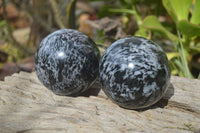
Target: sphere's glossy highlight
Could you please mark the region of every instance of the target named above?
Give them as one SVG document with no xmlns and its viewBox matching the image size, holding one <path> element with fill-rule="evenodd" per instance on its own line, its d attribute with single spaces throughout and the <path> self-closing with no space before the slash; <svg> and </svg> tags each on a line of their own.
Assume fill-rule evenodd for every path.
<svg viewBox="0 0 200 133">
<path fill-rule="evenodd" d="M 100 55 L 95 43 L 86 35 L 78 31 L 70 29 L 63 29 L 54 32 L 49 35 L 43 39 L 41 43 L 35 56 L 35 68 L 37 75 L 39 79 L 48 89 L 52 90 L 55 94 L 62 95 L 72 96 L 76 96 L 80 94 L 89 88 L 96 79 L 98 75 L 98 69 L 99 59 Z"/>
<path fill-rule="evenodd" d="M 110 99 L 115 103 L 122 107 L 130 109 L 139 109 L 144 108 L 150 106 L 155 103 L 162 98 L 166 91 L 169 84 L 170 78 L 170 69 L 168 61 L 166 55 L 160 47 L 153 42 L 147 39 L 140 37 L 126 37 L 128 38 L 121 39 L 113 43 L 104 53 L 100 61 L 99 68 L 99 78 L 101 86 L 103 90 Z"/>
</svg>

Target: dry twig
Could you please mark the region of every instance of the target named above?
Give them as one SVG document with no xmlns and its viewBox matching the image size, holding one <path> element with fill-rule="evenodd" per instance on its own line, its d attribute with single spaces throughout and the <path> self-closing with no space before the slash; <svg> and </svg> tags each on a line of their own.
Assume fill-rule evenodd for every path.
<svg viewBox="0 0 200 133">
<path fill-rule="evenodd" d="M 55 0 L 50 0 L 50 5 L 51 3 L 52 8 L 55 18 L 56 23 L 58 24 L 59 28 L 63 29 L 67 27 L 64 26 L 64 22 L 60 12 L 58 8 L 58 6 Z"/>
</svg>

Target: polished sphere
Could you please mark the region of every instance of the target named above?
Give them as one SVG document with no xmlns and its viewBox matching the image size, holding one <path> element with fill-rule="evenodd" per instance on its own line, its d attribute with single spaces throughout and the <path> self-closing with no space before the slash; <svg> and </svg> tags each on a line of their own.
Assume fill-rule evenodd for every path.
<svg viewBox="0 0 200 133">
<path fill-rule="evenodd" d="M 99 78 L 101 86 L 106 95 L 115 103 L 122 107 L 129 109 L 140 109 L 145 108 L 152 105 L 162 98 L 166 91 L 169 85 L 170 77 L 170 69 L 168 61 L 166 55 L 163 51 L 158 45 L 151 41 L 147 39 L 140 37 L 126 37 L 128 38 L 121 39 L 113 43 L 104 53 L 100 61 L 99 68 Z"/>
<path fill-rule="evenodd" d="M 95 43 L 86 35 L 81 32 L 75 30 L 69 29 L 64 29 L 53 32 L 49 35 L 43 39 L 41 43 L 35 56 L 35 67 L 36 73 L 39 79 L 47 88 L 51 90 L 58 95 L 75 96 L 79 95 L 86 90 L 92 85 L 96 79 L 98 75 L 98 68 L 100 55 Z"/>
</svg>

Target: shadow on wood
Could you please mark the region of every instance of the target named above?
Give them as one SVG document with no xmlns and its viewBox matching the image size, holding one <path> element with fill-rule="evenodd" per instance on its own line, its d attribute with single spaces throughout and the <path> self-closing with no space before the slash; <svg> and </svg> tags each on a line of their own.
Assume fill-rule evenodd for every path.
<svg viewBox="0 0 200 133">
<path fill-rule="evenodd" d="M 99 80 L 98 78 L 93 85 L 87 90 L 80 95 L 81 96 L 89 97 L 90 96 L 98 96 L 99 93 L 101 89 L 100 87 Z"/>
<path fill-rule="evenodd" d="M 40 83 L 35 73 L 26 73 L 22 72 L 5 78 L 5 81 L 0 81 L 0 132 L 5 133 L 50 133 L 48 132 L 55 133 L 59 132 L 63 133 L 68 132 L 72 133 L 83 132 L 105 133 L 109 132 L 122 133 L 127 132 L 125 133 L 154 132 L 164 132 L 175 133 L 179 132 L 184 133 L 198 133 L 200 130 L 200 87 L 200 81 L 177 77 L 172 76 L 171 85 L 167 93 L 159 102 L 148 109 L 141 111 L 129 110 L 121 108 L 113 103 L 108 99 L 102 91 L 96 91 L 100 88 L 94 89 L 97 93 L 89 93 L 89 95 L 80 96 L 76 97 L 58 96 L 54 94 Z"/>
</svg>

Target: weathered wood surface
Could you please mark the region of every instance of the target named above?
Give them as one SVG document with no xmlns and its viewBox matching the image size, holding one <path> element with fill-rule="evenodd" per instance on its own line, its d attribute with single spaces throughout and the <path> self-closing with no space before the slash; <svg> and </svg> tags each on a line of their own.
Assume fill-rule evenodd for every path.
<svg viewBox="0 0 200 133">
<path fill-rule="evenodd" d="M 101 90 L 96 97 L 91 95 L 89 97 L 81 96 L 75 98 L 55 95 L 41 84 L 34 73 L 26 73 L 22 72 L 19 74 L 15 74 L 4 79 L 6 80 L 0 83 L 0 133 L 74 133 L 90 132 L 99 133 L 105 132 L 108 133 L 125 133 L 123 132 L 131 133 L 136 132 L 159 133 L 194 133 L 192 132 L 200 133 L 200 80 L 193 80 L 177 77 L 172 77 L 171 82 L 172 83 L 165 97 L 155 105 L 142 111 L 128 110 L 121 108 L 114 104 L 106 97 Z M 94 90 L 98 90 L 98 87 L 93 87 Z"/>
</svg>

